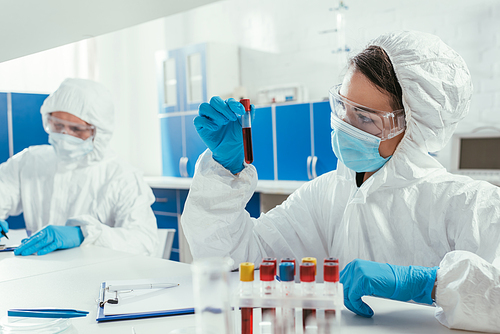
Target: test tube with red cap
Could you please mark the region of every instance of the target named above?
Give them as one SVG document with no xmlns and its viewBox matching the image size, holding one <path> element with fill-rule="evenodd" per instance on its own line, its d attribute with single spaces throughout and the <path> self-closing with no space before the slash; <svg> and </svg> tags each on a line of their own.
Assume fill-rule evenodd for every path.
<svg viewBox="0 0 500 334">
<path fill-rule="evenodd" d="M 339 259 L 334 257 L 329 257 L 324 259 L 324 263 L 331 262 L 335 263 L 339 263 Z"/>
<path fill-rule="evenodd" d="M 261 295 L 265 297 L 268 296 L 273 296 L 275 292 L 275 263 L 271 262 L 262 262 L 259 269 L 260 273 L 261 289 Z M 273 323 L 274 323 L 276 314 L 276 308 L 262 308 L 262 317 L 263 321 L 267 321 Z"/>
<path fill-rule="evenodd" d="M 245 111 L 241 118 L 242 130 L 243 138 L 244 154 L 245 162 L 250 165 L 253 161 L 252 133 L 251 132 L 251 107 L 249 99 L 241 99 L 240 102 L 244 107 Z"/>
<path fill-rule="evenodd" d="M 338 294 L 339 280 L 339 264 L 335 262 L 324 262 L 324 295 L 329 296 L 334 296 Z M 325 318 L 328 324 L 334 317 L 336 313 L 335 310 L 325 310 Z"/>
<path fill-rule="evenodd" d="M 300 277 L 302 292 L 303 297 L 313 297 L 316 292 L 316 288 L 315 275 L 316 267 L 315 263 L 311 262 L 303 262 L 300 266 Z M 316 314 L 316 310 L 304 308 L 303 311 L 303 323 L 304 333 L 306 330 L 306 325 L 313 320 Z"/>
<path fill-rule="evenodd" d="M 262 262 L 264 263 L 265 262 L 269 262 L 274 264 L 274 274 L 272 275 L 276 276 L 277 270 L 277 260 L 276 258 L 266 257 L 267 258 L 263 258 Z"/>
</svg>

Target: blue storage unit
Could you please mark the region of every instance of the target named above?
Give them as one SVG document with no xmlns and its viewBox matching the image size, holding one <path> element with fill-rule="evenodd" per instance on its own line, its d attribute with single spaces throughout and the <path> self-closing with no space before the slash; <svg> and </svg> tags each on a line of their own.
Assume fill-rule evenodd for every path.
<svg viewBox="0 0 500 334">
<path fill-rule="evenodd" d="M 40 108 L 48 94 L 7 93 L 0 93 L 0 163 L 7 161 L 11 153 L 9 147 L 12 146 L 14 155 L 18 153 L 29 146 L 37 145 L 48 144 L 48 136 L 43 128 Z M 7 219 L 10 227 L 15 229 L 24 228 L 25 224 L 23 214 L 16 216 L 12 216 Z M 9 109 L 11 112 L 11 129 L 9 130 Z M 10 137 L 8 132 L 11 131 Z"/>
<path fill-rule="evenodd" d="M 30 146 L 37 145 L 48 144 L 48 135 L 43 128 L 42 118 L 40 112 L 40 108 L 48 95 L 44 94 L 11 93 L 12 101 L 12 121 L 13 131 L 14 153 L 15 154 Z"/>
<path fill-rule="evenodd" d="M 155 201 L 152 206 L 152 208 L 157 220 L 157 224 L 158 228 L 167 228 L 176 230 L 174 237 L 170 259 L 174 261 L 179 261 L 180 258 L 179 253 L 179 230 L 181 207 L 181 198 L 180 194 L 181 190 L 169 189 L 161 189 L 153 188 L 153 192 L 155 196 Z"/>
<path fill-rule="evenodd" d="M 193 122 L 195 117 L 199 115 L 197 114 L 190 114 L 183 116 L 185 121 L 184 126 L 186 138 L 186 152 L 187 162 L 186 168 L 187 174 L 190 178 L 194 175 L 195 167 L 196 162 L 200 154 L 201 154 L 208 148 L 198 134 L 195 127 Z"/>
<path fill-rule="evenodd" d="M 331 111 L 329 101 L 313 103 L 314 147 L 314 153 L 313 155 L 317 157 L 316 165 L 311 167 L 315 167 L 315 174 L 318 176 L 333 170 L 336 170 L 337 166 L 337 158 L 333 152 L 331 145 L 331 134 L 330 117 Z"/>
<path fill-rule="evenodd" d="M 9 133 L 8 128 L 7 97 L 7 93 L 0 93 L 0 163 L 7 161 L 9 157 Z"/>
<path fill-rule="evenodd" d="M 166 117 L 160 119 L 161 127 L 162 155 L 162 171 L 163 175 L 179 177 L 181 176 L 179 166 L 180 159 L 183 155 L 182 138 L 182 116 L 178 116 L 174 117 Z"/>
<path fill-rule="evenodd" d="M 281 105 L 276 107 L 276 130 L 277 152 L 277 158 L 278 180 L 296 180 L 305 181 L 309 180 L 307 169 L 307 161 L 311 153 L 310 109 L 310 103 L 302 103 L 304 104 Z"/>
<path fill-rule="evenodd" d="M 163 176 L 193 177 L 195 165 L 198 156 L 207 148 L 196 132 L 193 121 L 200 103 L 207 101 L 206 54 L 206 44 L 199 44 L 179 49 L 157 53 L 157 62 L 159 106 L 162 138 L 162 148 Z"/>
<path fill-rule="evenodd" d="M 273 128 L 272 114 L 273 112 L 271 107 L 263 107 L 261 108 L 256 108 L 255 112 L 255 116 L 252 122 L 252 139 L 254 158 L 253 164 L 257 169 L 259 180 L 274 180 L 274 173 Z"/>
</svg>

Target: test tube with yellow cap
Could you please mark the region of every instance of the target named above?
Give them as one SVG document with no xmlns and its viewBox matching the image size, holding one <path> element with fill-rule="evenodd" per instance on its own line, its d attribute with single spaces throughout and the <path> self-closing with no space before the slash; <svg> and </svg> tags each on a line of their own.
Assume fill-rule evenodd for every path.
<svg viewBox="0 0 500 334">
<path fill-rule="evenodd" d="M 254 271 L 254 264 L 250 262 L 244 262 L 240 264 L 239 272 L 240 270 L 240 296 L 252 296 L 253 291 Z M 242 307 L 241 310 L 241 334 L 252 334 L 253 330 L 253 308 Z"/>
</svg>

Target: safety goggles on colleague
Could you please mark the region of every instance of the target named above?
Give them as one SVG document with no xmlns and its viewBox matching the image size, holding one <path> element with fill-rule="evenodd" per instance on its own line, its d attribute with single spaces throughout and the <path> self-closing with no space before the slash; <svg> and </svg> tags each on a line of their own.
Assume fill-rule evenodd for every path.
<svg viewBox="0 0 500 334">
<path fill-rule="evenodd" d="M 60 119 L 51 115 L 47 115 L 46 127 L 46 131 L 50 134 L 51 133 L 59 133 L 71 135 L 86 141 L 90 137 L 94 138 L 96 130 L 95 127 L 96 126 L 77 123 Z"/>
<path fill-rule="evenodd" d="M 339 94 L 341 86 L 340 84 L 331 88 L 329 92 L 330 104 L 332 112 L 332 117 L 345 122 L 367 133 L 377 137 L 383 140 L 391 139 L 404 131 L 406 125 L 404 109 L 392 111 L 382 111 L 369 108 L 351 101 Z"/>
</svg>

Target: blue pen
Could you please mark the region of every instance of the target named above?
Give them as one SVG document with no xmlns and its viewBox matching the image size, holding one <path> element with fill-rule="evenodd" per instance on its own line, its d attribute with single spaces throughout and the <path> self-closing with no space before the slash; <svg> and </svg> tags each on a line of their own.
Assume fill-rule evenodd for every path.
<svg viewBox="0 0 500 334">
<path fill-rule="evenodd" d="M 90 313 L 86 311 L 82 311 L 71 309 L 51 309 L 12 309 L 8 310 L 8 316 L 21 317 L 51 318 L 65 318 L 84 317 Z"/>
</svg>

